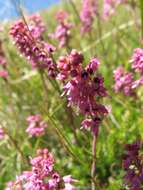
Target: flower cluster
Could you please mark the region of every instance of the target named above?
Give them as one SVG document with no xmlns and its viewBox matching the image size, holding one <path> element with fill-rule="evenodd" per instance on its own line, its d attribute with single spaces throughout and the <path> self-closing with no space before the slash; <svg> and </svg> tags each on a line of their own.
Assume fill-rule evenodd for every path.
<svg viewBox="0 0 143 190">
<path fill-rule="evenodd" d="M 31 158 L 31 167 L 32 167 L 31 171 L 27 171 L 23 172 L 19 177 L 18 176 L 15 182 L 9 182 L 6 188 L 6 190 L 10 190 L 14 188 L 16 190 L 22 189 L 25 190 L 61 190 L 59 189 L 68 190 L 74 190 L 76 189 L 73 184 L 76 180 L 72 179 L 71 175 L 67 176 L 61 177 L 59 173 L 54 170 L 54 158 L 52 154 L 50 153 L 49 153 L 48 149 L 40 149 L 38 150 L 37 151 L 37 155 L 35 158 Z"/>
<path fill-rule="evenodd" d="M 141 155 L 140 150 L 142 147 L 142 143 L 139 141 L 136 142 L 132 144 L 128 144 L 125 146 L 125 150 L 126 152 L 123 158 L 123 167 L 126 173 L 125 174 L 124 179 L 125 183 L 128 187 L 131 190 L 140 190 L 142 189 L 143 181 L 143 155 Z"/>
<path fill-rule="evenodd" d="M 72 50 L 69 56 L 61 56 L 57 62 L 57 66 L 59 70 L 59 73 L 57 77 L 59 80 L 63 80 L 63 81 L 68 79 L 69 77 L 73 77 L 73 78 L 77 76 L 78 74 L 78 72 L 80 72 L 82 68 L 83 59 L 83 55 L 79 52 L 76 50 Z"/>
<path fill-rule="evenodd" d="M 124 3 L 127 1 L 125 0 L 104 0 L 103 7 L 103 18 L 106 20 L 112 15 L 115 13 L 116 9 L 116 8 L 119 4 Z"/>
<path fill-rule="evenodd" d="M 8 77 L 7 64 L 6 58 L 2 47 L 2 41 L 0 41 L 0 78 L 6 79 Z"/>
<path fill-rule="evenodd" d="M 26 130 L 27 133 L 31 136 L 39 136 L 44 135 L 45 131 L 46 126 L 47 128 L 47 124 L 46 122 L 42 120 L 41 116 L 37 114 L 38 115 L 32 115 L 27 118 L 28 123 L 29 121 L 29 126 Z"/>
<path fill-rule="evenodd" d="M 90 32 L 91 30 L 94 18 L 95 14 L 96 16 L 97 10 L 97 2 L 93 0 L 83 0 L 81 13 L 80 16 L 80 17 L 82 24 L 81 32 L 83 33 Z"/>
<path fill-rule="evenodd" d="M 84 59 L 82 53 L 77 51 L 78 50 L 72 50 L 69 56 L 60 58 L 58 63 L 58 67 L 61 72 L 58 76 L 60 79 L 64 80 L 65 84 L 64 87 L 64 93 L 67 97 L 69 102 L 68 106 L 76 106 L 79 111 L 86 116 L 86 118 L 82 123 L 83 127 L 85 128 L 89 128 L 95 133 L 97 133 L 99 124 L 101 123 L 102 118 L 106 113 L 107 115 L 107 109 L 101 104 L 96 100 L 100 98 L 100 97 L 104 97 L 108 95 L 104 86 L 104 81 L 103 77 L 99 74 L 97 74 L 98 67 L 100 63 L 99 62 L 96 58 L 91 59 L 89 64 L 84 68 L 83 65 L 83 61 Z"/>
<path fill-rule="evenodd" d="M 32 66 L 33 68 L 37 68 L 41 70 L 47 70 L 50 77 L 55 77 L 56 73 L 56 65 L 52 57 L 52 53 L 55 51 L 55 47 L 54 47 L 51 45 L 42 40 L 41 33 L 43 30 L 43 28 L 39 27 L 42 25 L 40 24 L 35 26 L 34 23 L 37 24 L 35 23 L 39 22 L 37 16 L 36 18 L 35 16 L 31 23 L 31 20 L 30 18 L 29 26 L 21 20 L 17 21 L 11 28 L 10 33 L 14 40 L 16 45 L 21 53 L 22 54 L 25 56 Z"/>
<path fill-rule="evenodd" d="M 68 46 L 70 37 L 71 36 L 70 33 L 71 33 L 70 30 L 72 28 L 72 24 L 67 22 L 67 20 L 68 14 L 64 11 L 59 11 L 56 16 L 56 18 L 58 22 L 58 26 L 56 28 L 54 33 L 50 34 L 49 33 L 49 37 L 54 38 L 52 39 L 57 39 L 59 42 L 59 48 L 61 48 L 67 46 Z"/>
<path fill-rule="evenodd" d="M 119 67 L 115 70 L 114 71 L 114 76 L 115 84 L 114 86 L 115 92 L 118 92 L 122 91 L 126 96 L 132 95 L 130 96 L 135 95 L 135 89 L 141 85 L 143 84 L 143 53 L 143 49 L 138 48 L 134 50 L 134 53 L 130 61 L 132 64 L 132 69 L 134 69 L 130 72 L 126 72 L 124 68 L 123 67 Z M 137 76 L 140 78 L 136 80 L 134 78 L 136 77 L 135 73 L 138 72 L 139 72 L 140 76 Z"/>
<path fill-rule="evenodd" d="M 134 94 L 132 86 L 133 84 L 133 77 L 134 79 L 133 73 L 129 72 L 126 72 L 123 67 L 119 67 L 115 70 L 114 71 L 114 77 L 115 83 L 114 88 L 115 92 L 118 92 L 123 91 L 123 92 L 126 96 L 131 95 L 133 95 Z"/>
</svg>

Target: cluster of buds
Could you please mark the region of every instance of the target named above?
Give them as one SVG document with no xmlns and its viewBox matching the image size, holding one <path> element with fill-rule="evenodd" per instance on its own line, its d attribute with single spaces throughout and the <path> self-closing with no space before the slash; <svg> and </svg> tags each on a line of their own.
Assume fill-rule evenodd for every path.
<svg viewBox="0 0 143 190">
<path fill-rule="evenodd" d="M 128 144 L 125 146 L 125 150 L 126 152 L 124 156 L 123 157 L 123 168 L 125 171 L 124 181 L 126 186 L 131 190 L 140 190 L 142 189 L 143 181 L 143 156 L 140 152 L 142 147 L 142 143 L 140 141 L 136 141 L 136 142 L 132 144 Z"/>
<path fill-rule="evenodd" d="M 38 21 L 37 17 L 30 17 L 30 19 L 29 25 L 25 23 L 21 20 L 17 21 L 11 28 L 10 33 L 13 38 L 15 43 L 19 50 L 21 54 L 25 56 L 32 66 L 33 68 L 37 68 L 40 70 L 44 70 L 48 71 L 48 75 L 51 77 L 55 77 L 56 75 L 57 70 L 56 69 L 56 64 L 54 60 L 53 59 L 52 54 L 55 50 L 55 47 L 49 44 L 42 40 L 42 36 L 43 26 L 41 29 L 41 21 L 39 25 L 36 25 Z M 34 18 L 32 21 L 31 20 L 33 18 Z M 30 24 L 31 22 L 31 26 Z M 35 22 L 35 26 L 34 24 Z"/>
<path fill-rule="evenodd" d="M 75 186 L 72 184 L 77 181 L 73 179 L 72 178 L 70 175 L 62 177 L 60 175 L 57 171 L 54 170 L 54 163 L 55 163 L 53 155 L 47 150 L 49 149 L 40 149 L 38 150 L 37 151 L 37 155 L 35 158 L 31 158 L 31 167 L 32 167 L 31 171 L 27 171 L 23 172 L 19 177 L 18 176 L 15 182 L 9 182 L 5 190 L 13 190 L 11 189 L 19 190 L 23 189 L 24 190 L 68 190 L 76 190 Z"/>
<path fill-rule="evenodd" d="M 99 74 L 97 73 L 98 67 L 100 63 L 99 62 L 96 58 L 91 59 L 89 64 L 85 67 L 83 67 L 83 64 L 84 58 L 82 53 L 77 51 L 78 50 L 72 50 L 70 54 L 66 57 L 61 57 L 58 62 L 58 67 L 61 73 L 58 76 L 59 79 L 64 80 L 64 93 L 67 97 L 69 102 L 68 106 L 75 106 L 86 118 L 82 123 L 83 127 L 87 129 L 87 128 L 91 129 L 94 133 L 98 134 L 98 128 L 104 115 L 108 113 L 108 112 L 104 105 L 100 104 L 99 99 L 99 98 L 107 96 L 107 92 L 104 86 L 104 81 L 103 77 Z"/>
</svg>

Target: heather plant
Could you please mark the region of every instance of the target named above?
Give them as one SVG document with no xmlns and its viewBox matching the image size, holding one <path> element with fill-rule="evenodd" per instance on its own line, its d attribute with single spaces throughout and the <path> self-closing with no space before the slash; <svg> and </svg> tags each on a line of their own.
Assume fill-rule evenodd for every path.
<svg viewBox="0 0 143 190">
<path fill-rule="evenodd" d="M 142 190 L 142 160 L 143 118 L 143 99 L 142 95 L 143 89 L 143 51 L 142 47 L 143 31 L 143 7 L 142 0 L 140 2 L 132 0 L 125 1 L 117 0 L 104 1 L 96 0 L 66 0 L 61 3 L 39 13 L 28 15 L 19 7 L 21 17 L 7 23 L 3 23 L 0 32 L 0 172 L 0 189 L 13 190 L 115 190 L 119 189 Z"/>
</svg>

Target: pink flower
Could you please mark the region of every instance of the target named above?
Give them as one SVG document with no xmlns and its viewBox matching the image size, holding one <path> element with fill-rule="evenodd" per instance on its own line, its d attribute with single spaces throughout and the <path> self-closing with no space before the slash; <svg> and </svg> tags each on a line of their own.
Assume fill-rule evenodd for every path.
<svg viewBox="0 0 143 190">
<path fill-rule="evenodd" d="M 87 129 L 91 127 L 93 124 L 93 123 L 92 119 L 87 119 L 83 120 L 81 124 L 83 127 L 83 128 Z"/>
<path fill-rule="evenodd" d="M 44 120 L 43 122 L 42 119 L 40 115 L 32 115 L 33 116 L 29 116 L 27 119 L 28 123 L 29 121 L 29 126 L 26 130 L 27 133 L 32 136 L 39 136 L 44 135 L 45 131 L 46 126 L 47 128 L 47 124 Z"/>
<path fill-rule="evenodd" d="M 76 69 L 78 65 L 82 63 L 83 63 L 84 58 L 83 57 L 82 53 L 77 51 L 76 49 L 73 49 L 69 55 L 69 60 L 70 64 L 74 67 L 75 65 Z"/>
<path fill-rule="evenodd" d="M 76 190 L 76 187 L 69 183 L 65 183 L 65 189 L 63 190 Z"/>
<path fill-rule="evenodd" d="M 11 181 L 7 183 L 5 190 L 11 190 L 14 186 L 14 182 L 12 181 Z"/>
<path fill-rule="evenodd" d="M 8 182 L 6 187 L 5 190 L 14 190 L 12 189 L 17 190 L 22 190 L 22 186 L 21 181 L 17 179 L 17 180 L 13 182 L 13 181 Z"/>
<path fill-rule="evenodd" d="M 97 135 L 98 135 L 99 129 L 99 127 L 102 121 L 99 117 L 95 117 L 91 119 L 87 119 L 83 120 L 81 124 L 83 128 L 87 129 L 91 129 L 94 134 Z M 106 109 L 105 111 L 107 113 L 108 113 Z"/>
<path fill-rule="evenodd" d="M 0 127 L 0 140 L 4 139 L 5 135 L 5 133 L 3 129 L 3 128 Z"/>
<path fill-rule="evenodd" d="M 140 79 L 136 80 L 132 83 L 132 89 L 134 89 L 140 86 L 141 85 L 143 85 L 143 75 Z"/>
<path fill-rule="evenodd" d="M 73 179 L 71 175 L 67 175 L 69 176 L 64 176 L 63 179 L 65 183 L 65 189 L 63 190 L 76 190 L 76 187 L 72 184 L 78 181 L 74 179 Z"/>
<path fill-rule="evenodd" d="M 0 58 L 0 65 L 4 67 L 6 67 L 7 64 L 6 59 L 3 53 L 1 51 L 0 55 L 1 53 Z"/>
</svg>

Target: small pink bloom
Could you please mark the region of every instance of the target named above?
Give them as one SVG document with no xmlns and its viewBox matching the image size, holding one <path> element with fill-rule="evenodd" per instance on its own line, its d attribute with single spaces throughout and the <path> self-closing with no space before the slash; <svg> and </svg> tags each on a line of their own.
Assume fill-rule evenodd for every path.
<svg viewBox="0 0 143 190">
<path fill-rule="evenodd" d="M 139 78 L 141 79 L 135 80 L 132 84 L 132 89 L 134 89 L 140 86 L 141 85 L 143 85 L 143 77 Z"/>
<path fill-rule="evenodd" d="M 26 132 L 30 134 L 32 136 L 39 136 L 44 135 L 45 131 L 46 126 L 47 128 L 47 124 L 44 120 L 43 122 L 41 116 L 37 114 L 38 115 L 33 115 L 28 117 L 27 120 L 29 122 L 29 126 L 26 130 Z"/>
<path fill-rule="evenodd" d="M 88 70 L 90 71 L 88 72 L 95 72 L 98 68 L 100 64 L 100 63 L 97 58 L 93 58 L 93 60 L 92 58 L 89 64 L 86 68 Z"/>
<path fill-rule="evenodd" d="M 86 119 L 84 120 L 83 120 L 81 124 L 83 127 L 83 128 L 87 129 L 91 127 L 93 123 L 92 119 Z"/>
<path fill-rule="evenodd" d="M 64 176 L 63 179 L 65 183 L 65 189 L 63 190 L 76 190 L 75 186 L 72 184 L 78 181 L 77 180 L 73 179 L 71 175 L 67 175 L 69 176 Z"/>
</svg>

